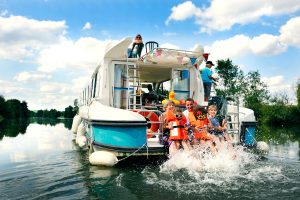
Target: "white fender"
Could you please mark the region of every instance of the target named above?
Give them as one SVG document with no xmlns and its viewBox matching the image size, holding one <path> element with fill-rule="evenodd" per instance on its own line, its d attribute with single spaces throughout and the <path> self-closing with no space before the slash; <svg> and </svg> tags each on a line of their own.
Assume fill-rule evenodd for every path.
<svg viewBox="0 0 300 200">
<path fill-rule="evenodd" d="M 77 132 L 78 127 L 81 121 L 81 117 L 79 115 L 75 115 L 73 119 L 72 126 L 72 128 L 71 129 L 74 134 L 78 133 Z"/>
<path fill-rule="evenodd" d="M 256 149 L 261 153 L 267 154 L 269 151 L 269 146 L 266 142 L 260 141 L 258 141 L 256 145 Z"/>
<path fill-rule="evenodd" d="M 118 162 L 118 161 L 117 157 L 113 153 L 106 151 L 95 151 L 97 152 L 93 152 L 89 157 L 89 162 L 93 165 L 113 166 Z"/>
<path fill-rule="evenodd" d="M 79 147 L 83 148 L 87 146 L 87 138 L 84 136 L 79 136 L 77 139 L 77 140 Z"/>
<path fill-rule="evenodd" d="M 79 144 L 78 141 L 78 140 L 81 136 L 85 136 L 85 127 L 82 122 L 81 124 L 80 122 L 80 124 L 77 129 L 76 139 L 76 143 Z"/>
</svg>

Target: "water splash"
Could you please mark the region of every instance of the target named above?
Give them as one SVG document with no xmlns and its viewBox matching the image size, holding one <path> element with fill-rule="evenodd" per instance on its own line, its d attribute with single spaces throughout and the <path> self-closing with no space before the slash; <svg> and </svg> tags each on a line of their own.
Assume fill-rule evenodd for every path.
<svg viewBox="0 0 300 200">
<path fill-rule="evenodd" d="M 154 185 L 172 191 L 177 191 L 178 195 L 193 194 L 200 194 L 204 196 L 209 196 L 211 192 L 215 193 L 216 192 L 225 194 L 231 190 L 239 190 L 244 187 L 243 182 L 247 182 L 264 181 L 266 177 L 271 177 L 272 180 L 281 179 L 281 169 L 277 167 L 272 167 L 260 166 L 258 163 L 258 156 L 247 152 L 242 146 L 238 146 L 231 148 L 227 148 L 227 145 L 223 145 L 219 150 L 216 156 L 212 155 L 207 146 L 200 146 L 189 152 L 183 151 L 179 151 L 159 167 L 159 171 L 155 172 L 145 169 L 143 173 L 146 178 L 147 185 L 148 184 Z"/>
</svg>

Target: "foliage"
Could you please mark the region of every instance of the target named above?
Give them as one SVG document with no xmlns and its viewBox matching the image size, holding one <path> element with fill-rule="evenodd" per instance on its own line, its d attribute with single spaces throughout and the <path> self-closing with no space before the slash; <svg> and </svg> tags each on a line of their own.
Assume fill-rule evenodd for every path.
<svg viewBox="0 0 300 200">
<path fill-rule="evenodd" d="M 263 114 L 262 118 L 263 122 L 272 125 L 272 126 L 295 125 L 300 121 L 300 110 L 296 107 L 298 106 L 291 105 L 287 105 L 288 103 L 288 98 L 286 94 L 278 94 L 269 99 L 269 104 L 264 104 L 262 107 Z"/>
<path fill-rule="evenodd" d="M 64 115 L 65 118 L 73 118 L 76 114 L 77 113 L 75 109 L 71 106 L 69 106 L 65 108 Z"/>
<path fill-rule="evenodd" d="M 253 110 L 254 110 L 256 117 L 259 118 L 262 116 L 262 104 L 267 101 L 269 97 L 269 93 L 265 84 L 261 80 L 260 75 L 258 71 L 251 71 L 246 74 L 241 70 L 240 70 L 238 66 L 233 64 L 231 60 L 227 59 L 227 60 L 217 60 L 218 66 L 215 68 L 220 77 L 223 88 L 217 90 L 218 95 L 238 97 L 244 102 L 245 106 Z"/>
<path fill-rule="evenodd" d="M 0 118 L 11 119 L 16 119 L 27 118 L 29 115 L 29 111 L 28 109 L 27 102 L 24 101 L 20 102 L 20 101 L 16 99 L 14 99 L 4 100 L 6 99 L 2 96 L 0 96 Z"/>
<path fill-rule="evenodd" d="M 244 75 L 243 71 L 240 70 L 238 66 L 233 64 L 231 60 L 227 59 L 228 60 L 218 60 L 217 63 L 216 71 L 219 75 L 221 79 L 221 83 L 224 88 L 222 89 L 217 89 L 217 93 L 218 95 L 229 96 L 236 96 L 242 93 L 244 88 L 244 82 L 241 80 L 244 80 Z"/>
</svg>

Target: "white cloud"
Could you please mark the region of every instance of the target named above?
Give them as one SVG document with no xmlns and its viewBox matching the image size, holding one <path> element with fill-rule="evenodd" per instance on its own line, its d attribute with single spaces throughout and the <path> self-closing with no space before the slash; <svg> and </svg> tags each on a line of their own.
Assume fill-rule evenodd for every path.
<svg viewBox="0 0 300 200">
<path fill-rule="evenodd" d="M 20 73 L 14 77 L 14 79 L 20 82 L 33 81 L 49 79 L 53 76 L 45 74 L 44 74 L 32 72 L 22 72 Z"/>
<path fill-rule="evenodd" d="M 92 28 L 92 24 L 91 26 L 90 22 L 86 22 L 86 23 L 82 29 L 85 30 L 90 30 Z"/>
<path fill-rule="evenodd" d="M 268 85 L 269 86 L 274 87 L 274 86 L 276 87 L 281 84 L 282 84 L 282 83 L 284 79 L 284 77 L 280 75 L 276 76 L 270 77 L 262 77 L 262 81 Z"/>
<path fill-rule="evenodd" d="M 96 66 L 100 61 L 104 53 L 105 48 L 107 44 L 112 41 L 102 41 L 89 37 L 81 38 L 74 42 L 70 40 L 66 40 L 60 43 L 53 45 L 48 48 L 41 51 L 38 57 L 39 71 L 48 72 L 52 72 L 58 69 L 68 68 L 71 69 L 85 69 L 89 73 L 94 70 Z"/>
<path fill-rule="evenodd" d="M 167 43 L 165 43 L 159 46 L 162 48 L 166 48 L 173 49 L 179 49 L 179 46 L 173 44 Z"/>
<path fill-rule="evenodd" d="M 200 11 L 191 1 L 187 1 L 177 6 L 172 7 L 172 12 L 171 14 L 165 22 L 166 25 L 168 25 L 171 20 L 178 21 L 182 21 L 186 19 L 191 17 Z"/>
<path fill-rule="evenodd" d="M 14 59 L 12 60 L 20 59 L 25 57 L 32 56 L 35 51 L 50 44 L 60 41 L 63 37 L 66 31 L 65 21 L 40 21 L 20 16 L 0 17 L 0 59 Z"/>
<path fill-rule="evenodd" d="M 267 34 L 263 34 L 253 38 L 250 44 L 250 47 L 253 53 L 259 55 L 275 55 L 283 52 L 287 49 L 287 45 L 281 42 L 279 36 L 276 36 Z"/>
<path fill-rule="evenodd" d="M 236 0 L 212 0 L 210 6 L 202 8 L 197 8 L 191 1 L 187 1 L 172 8 L 172 12 L 166 21 L 166 25 L 172 20 L 177 21 L 184 20 L 195 15 L 196 19 L 196 23 L 200 25 L 201 32 L 221 31 L 228 30 L 235 24 L 240 24 L 242 25 L 255 22 L 265 16 L 272 16 L 285 15 L 293 13 L 300 10 L 299 0 L 273 1 L 275 0 L 264 0 L 263 2 L 260 0 L 242 0 L 244 1 Z M 186 8 L 181 10 L 180 8 Z"/>
<path fill-rule="evenodd" d="M 211 53 L 210 60 L 216 61 L 217 59 L 235 58 L 250 52 L 249 45 L 251 41 L 252 40 L 248 37 L 244 35 L 237 35 L 233 37 L 225 40 L 222 40 L 216 41 L 209 47 L 205 47 L 205 52 Z"/>
<path fill-rule="evenodd" d="M 300 47 L 300 36 L 299 38 L 300 32 L 300 16 L 291 19 L 284 25 L 280 28 L 280 33 L 281 33 L 280 37 L 281 41 L 289 45 L 294 45 L 292 46 Z"/>
</svg>

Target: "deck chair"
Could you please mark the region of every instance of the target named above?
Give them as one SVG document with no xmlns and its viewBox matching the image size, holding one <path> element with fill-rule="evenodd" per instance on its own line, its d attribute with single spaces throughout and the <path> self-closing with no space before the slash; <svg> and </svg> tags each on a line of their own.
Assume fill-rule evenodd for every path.
<svg viewBox="0 0 300 200">
<path fill-rule="evenodd" d="M 159 46 L 159 44 L 157 42 L 153 41 L 148 41 L 148 43 L 147 41 L 145 45 L 146 49 L 146 53 L 150 52 L 151 51 L 155 48 L 158 48 Z"/>
</svg>

